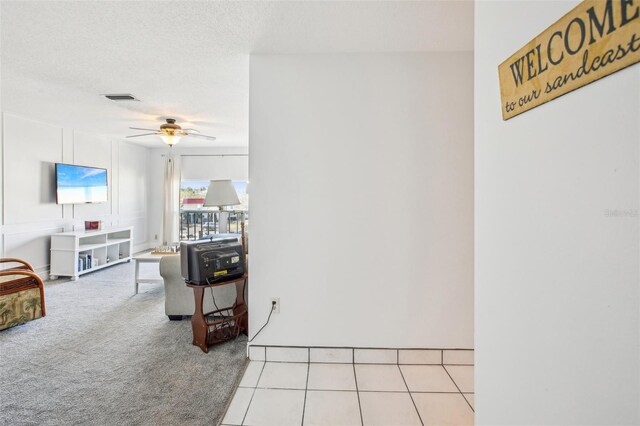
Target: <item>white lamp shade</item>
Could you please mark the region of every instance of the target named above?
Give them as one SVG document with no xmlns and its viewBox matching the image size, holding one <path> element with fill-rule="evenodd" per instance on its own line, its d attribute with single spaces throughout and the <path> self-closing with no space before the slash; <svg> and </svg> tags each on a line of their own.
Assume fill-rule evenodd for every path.
<svg viewBox="0 0 640 426">
<path fill-rule="evenodd" d="M 203 206 L 209 206 L 207 207 L 218 206 L 216 207 L 239 205 L 240 201 L 231 180 L 211 180 L 206 195 Z"/>
</svg>

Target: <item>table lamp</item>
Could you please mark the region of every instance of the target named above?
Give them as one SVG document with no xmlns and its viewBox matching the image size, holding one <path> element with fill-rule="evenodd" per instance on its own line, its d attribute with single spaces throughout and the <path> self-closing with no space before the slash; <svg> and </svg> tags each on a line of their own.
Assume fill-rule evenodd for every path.
<svg viewBox="0 0 640 426">
<path fill-rule="evenodd" d="M 231 180 L 227 179 L 228 180 L 211 180 L 209 184 L 203 205 L 205 207 L 218 207 L 220 212 L 220 218 L 218 232 L 222 234 L 222 229 L 227 229 L 228 225 L 228 219 L 227 214 L 223 214 L 225 206 L 233 206 L 241 203 Z"/>
</svg>

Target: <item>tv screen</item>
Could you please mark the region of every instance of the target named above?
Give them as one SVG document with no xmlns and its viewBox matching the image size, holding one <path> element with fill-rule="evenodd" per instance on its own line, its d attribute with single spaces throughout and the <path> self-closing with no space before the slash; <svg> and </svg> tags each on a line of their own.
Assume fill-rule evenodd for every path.
<svg viewBox="0 0 640 426">
<path fill-rule="evenodd" d="M 60 163 L 56 163 L 56 200 L 57 204 L 67 204 L 96 203 L 107 202 L 108 187 L 107 182 L 107 170 L 102 168 L 86 167 Z"/>
</svg>

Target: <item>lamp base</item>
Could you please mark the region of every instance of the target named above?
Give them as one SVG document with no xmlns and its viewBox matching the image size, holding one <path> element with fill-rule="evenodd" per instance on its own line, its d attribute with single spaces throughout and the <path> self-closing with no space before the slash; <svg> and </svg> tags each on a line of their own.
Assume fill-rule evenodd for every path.
<svg viewBox="0 0 640 426">
<path fill-rule="evenodd" d="M 225 211 L 223 207 L 219 207 L 218 229 L 218 233 L 228 233 L 229 227 L 229 212 Z"/>
</svg>

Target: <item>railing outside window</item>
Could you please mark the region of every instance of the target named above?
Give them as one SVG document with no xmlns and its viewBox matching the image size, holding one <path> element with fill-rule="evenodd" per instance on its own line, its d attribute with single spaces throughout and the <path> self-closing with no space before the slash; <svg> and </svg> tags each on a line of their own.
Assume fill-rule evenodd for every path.
<svg viewBox="0 0 640 426">
<path fill-rule="evenodd" d="M 248 214 L 246 211 L 224 211 L 228 218 L 227 223 L 227 228 L 220 230 L 220 211 L 196 210 L 192 210 L 184 209 L 180 211 L 180 240 L 196 240 L 204 237 L 208 235 L 223 233 L 242 233 L 242 223 L 247 224 Z"/>
</svg>

